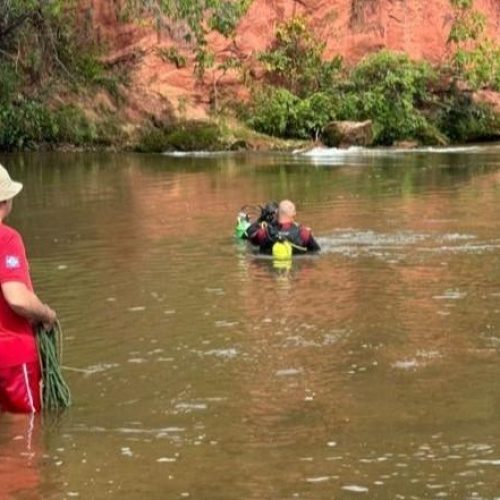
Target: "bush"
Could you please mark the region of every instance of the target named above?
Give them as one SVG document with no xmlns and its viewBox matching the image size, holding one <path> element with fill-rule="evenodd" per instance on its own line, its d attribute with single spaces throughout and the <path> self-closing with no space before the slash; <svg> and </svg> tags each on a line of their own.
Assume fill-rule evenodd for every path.
<svg viewBox="0 0 500 500">
<path fill-rule="evenodd" d="M 176 68 L 178 69 L 186 67 L 187 63 L 187 58 L 179 52 L 176 47 L 170 47 L 168 48 L 161 48 L 157 50 L 158 55 L 165 61 L 175 64 Z"/>
<path fill-rule="evenodd" d="M 283 88 L 267 87 L 255 96 L 254 104 L 251 117 L 248 121 L 250 126 L 260 132 L 277 137 L 305 139 L 317 139 L 325 124 L 336 118 L 337 101 L 331 94 L 324 92 L 318 92 L 302 99 Z"/>
<path fill-rule="evenodd" d="M 220 141 L 220 131 L 217 125 L 207 122 L 187 122 L 173 128 L 167 135 L 167 146 L 169 150 L 188 151 L 208 151 L 220 149 L 222 145 Z"/>
<path fill-rule="evenodd" d="M 410 61 L 406 55 L 395 54 L 387 51 L 382 51 L 365 59 L 351 72 L 351 84 L 344 90 L 347 103 L 343 105 L 340 113 L 343 118 L 354 119 L 373 119 L 375 128 L 375 143 L 389 145 L 398 140 L 408 139 L 418 137 L 419 131 L 428 128 L 429 124 L 419 108 L 424 106 L 429 97 L 427 88 L 433 76 L 433 72 L 427 64 Z"/>
<path fill-rule="evenodd" d="M 247 121 L 255 130 L 269 135 L 286 138 L 317 138 L 318 134 L 328 122 L 334 120 L 373 121 L 375 137 L 374 144 L 390 145 L 397 141 L 415 139 L 426 145 L 444 145 L 450 141 L 461 142 L 495 137 L 499 132 L 499 118 L 490 110 L 473 102 L 470 96 L 456 91 L 446 97 L 431 94 L 429 90 L 435 78 L 434 72 L 427 64 L 412 61 L 405 55 L 382 51 L 364 59 L 345 77 L 345 81 L 338 81 L 327 90 L 313 93 L 301 98 L 285 88 L 268 86 L 255 93 Z M 492 65 L 484 60 L 469 77 L 478 80 L 500 81 L 498 66 L 495 57 L 500 57 L 497 49 Z"/>
<path fill-rule="evenodd" d="M 95 142 L 97 138 L 97 133 L 96 126 L 88 121 L 81 109 L 75 106 L 69 105 L 58 108 L 53 114 L 53 125 L 54 134 L 50 142 L 76 145 L 77 146 L 82 146 L 86 144 L 91 144 Z"/>
<path fill-rule="evenodd" d="M 332 95 L 322 92 L 318 92 L 298 102 L 295 111 L 290 117 L 290 121 L 288 129 L 290 137 L 301 138 L 310 138 L 317 140 L 322 130 L 326 124 L 336 118 L 336 112 L 338 108 L 338 104 Z"/>
<path fill-rule="evenodd" d="M 118 118 L 114 116 L 109 116 L 95 124 L 96 136 L 94 143 L 104 146 L 123 146 L 126 142 L 128 137 L 121 125 Z"/>
<path fill-rule="evenodd" d="M 19 77 L 12 64 L 4 63 L 0 63 L 0 105 L 4 105 L 10 102 L 19 84 Z"/>
<path fill-rule="evenodd" d="M 490 41 L 484 41 L 471 50 L 462 49 L 458 49 L 453 58 L 453 63 L 457 71 L 458 75 L 468 81 L 472 88 L 489 87 L 500 92 L 500 46 Z"/>
<path fill-rule="evenodd" d="M 280 137 L 289 137 L 290 133 L 289 129 L 289 125 L 299 103 L 300 99 L 289 91 L 283 88 L 279 88 L 267 87 L 255 95 L 251 118 L 249 120 L 249 125 L 257 131 L 273 136 Z"/>
<path fill-rule="evenodd" d="M 211 151 L 223 149 L 223 145 L 220 139 L 221 133 L 217 125 L 210 122 L 189 122 L 176 123 L 161 127 L 155 127 L 149 126 L 144 129 L 139 139 L 136 150 L 140 152 L 146 152 L 151 153 L 155 152 L 176 151 Z"/>
<path fill-rule="evenodd" d="M 493 40 L 489 39 L 485 33 L 486 21 L 485 15 L 473 8 L 473 0 L 450 0 L 455 11 L 455 15 L 448 39 L 448 43 L 454 45 L 456 50 L 451 59 L 451 63 L 458 77 L 468 82 L 474 88 L 487 86 L 500 91 L 500 46 Z"/>
<path fill-rule="evenodd" d="M 0 106 L 0 149 L 8 151 L 14 151 L 30 149 L 34 149 L 42 145 L 70 144 L 80 146 L 96 143 L 97 138 L 97 130 L 95 125 L 89 122 L 81 110 L 74 106 L 63 106 L 55 110 L 51 110 L 43 103 L 33 100 L 21 99 L 13 103 Z"/>
<path fill-rule="evenodd" d="M 483 105 L 479 105 L 473 102 L 470 96 L 453 92 L 450 96 L 446 98 L 443 109 L 438 118 L 438 127 L 454 142 L 467 142 L 487 139 L 500 135 L 500 117 L 496 115 L 488 108 Z"/>
<path fill-rule="evenodd" d="M 38 102 L 29 100 L 22 100 L 13 104 L 7 104 L 0 106 L 0 148 L 7 151 L 12 151 L 32 148 L 37 144 L 52 138 L 55 131 L 55 125 L 51 115 L 47 108 L 42 104 Z"/>
<path fill-rule="evenodd" d="M 426 143 L 442 143 L 444 139 L 421 111 L 429 102 L 428 86 L 434 76 L 428 64 L 413 62 L 407 56 L 384 51 L 365 58 L 348 74 L 345 82 L 330 80 L 330 86 L 324 90 L 316 92 L 310 92 L 302 98 L 285 87 L 266 87 L 254 95 L 252 110 L 249 125 L 258 131 L 275 136 L 289 138 L 316 138 L 326 123 L 335 119 L 356 121 L 370 119 L 374 122 L 375 143 L 389 145 L 399 140 L 417 138 Z"/>
<path fill-rule="evenodd" d="M 166 151 L 167 147 L 166 146 L 167 143 L 165 131 L 159 128 L 148 126 L 142 130 L 138 142 L 135 148 L 137 152 L 148 153 L 160 153 Z"/>
<path fill-rule="evenodd" d="M 252 0 L 241 0 L 231 1 L 223 0 L 217 3 L 216 1 L 209 23 L 210 27 L 227 37 L 229 37 L 234 31 L 241 18 L 246 12 Z"/>
<path fill-rule="evenodd" d="M 280 25 L 276 31 L 276 39 L 270 50 L 259 54 L 259 60 L 266 65 L 268 81 L 283 87 L 295 95 L 305 97 L 315 92 L 328 90 L 332 84 L 334 77 L 340 70 L 342 66 L 342 60 L 339 56 L 329 61 L 324 61 L 322 56 L 325 44 L 316 39 L 310 31 L 304 18 L 300 17 L 295 17 Z"/>
</svg>

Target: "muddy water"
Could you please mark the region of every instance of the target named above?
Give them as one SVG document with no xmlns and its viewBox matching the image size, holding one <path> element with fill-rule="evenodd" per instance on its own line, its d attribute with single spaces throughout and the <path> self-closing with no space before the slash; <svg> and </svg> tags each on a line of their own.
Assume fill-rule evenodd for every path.
<svg viewBox="0 0 500 500">
<path fill-rule="evenodd" d="M 236 155 L 183 157 L 124 155 L 38 154 L 30 156 L 4 156 L 0 159 L 25 186 L 9 221 L 23 233 L 29 252 L 33 277 L 39 294 L 58 311 L 63 324 L 65 373 L 73 392 L 75 405 L 59 419 L 0 416 L 0 498 L 88 498 L 167 499 L 493 498 L 500 497 L 500 146 L 448 151 L 321 153 L 306 155 Z M 235 217 L 240 205 L 285 197 L 297 201 L 300 221 L 312 226 L 324 252 L 317 258 L 298 258 L 286 269 L 254 256 L 231 238 Z"/>
</svg>

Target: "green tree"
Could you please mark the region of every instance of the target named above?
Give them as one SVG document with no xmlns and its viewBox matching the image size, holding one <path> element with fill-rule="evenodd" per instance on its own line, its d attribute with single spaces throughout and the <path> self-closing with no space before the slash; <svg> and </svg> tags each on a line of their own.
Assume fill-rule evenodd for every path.
<svg viewBox="0 0 500 500">
<path fill-rule="evenodd" d="M 33 83 L 52 72 L 59 71 L 69 75 L 68 68 L 71 64 L 72 49 L 77 45 L 71 40 L 74 33 L 75 19 L 72 8 L 76 0 L 65 1 L 61 0 L 46 1 L 42 0 L 12 0 L 0 2 L 0 61 L 10 63 L 15 61 L 30 78 Z"/>
<path fill-rule="evenodd" d="M 304 98 L 299 97 L 282 87 L 267 86 L 255 94 L 249 124 L 256 130 L 274 136 L 287 138 L 318 139 L 321 131 L 327 122 L 335 118 L 336 112 L 336 102 L 332 96 L 324 92 L 318 92 Z"/>
<path fill-rule="evenodd" d="M 422 135 L 431 126 L 420 110 L 425 104 L 429 97 L 428 88 L 433 73 L 428 64 L 411 61 L 405 54 L 396 54 L 385 50 L 364 58 L 353 70 L 350 76 L 350 83 L 344 91 L 348 105 L 347 110 L 355 116 L 343 116 L 343 118 L 366 119 L 373 119 L 375 127 L 375 142 L 388 145 L 398 140 L 416 138 Z"/>
<path fill-rule="evenodd" d="M 479 88 L 485 86 L 500 90 L 500 45 L 494 40 L 489 39 L 485 34 L 486 16 L 473 8 L 473 0 L 450 0 L 455 12 L 455 18 L 448 37 L 448 44 L 454 48 L 451 64 L 456 76 L 465 80 L 474 88 Z"/>
<path fill-rule="evenodd" d="M 124 7 L 124 15 L 126 19 L 140 15 L 152 15 L 159 29 L 166 27 L 171 22 L 185 22 L 189 30 L 187 36 L 189 40 L 194 39 L 197 44 L 204 44 L 207 27 L 213 29 L 228 37 L 233 33 L 240 19 L 246 12 L 253 0 L 127 0 Z"/>
<path fill-rule="evenodd" d="M 323 55 L 325 44 L 317 40 L 308 27 L 306 21 L 303 17 L 294 17 L 279 26 L 276 31 L 276 38 L 270 50 L 259 54 L 258 58 L 265 64 L 268 80 L 271 83 L 285 88 L 295 95 L 302 97 L 315 92 L 327 89 L 332 85 L 333 77 L 340 69 L 342 65 L 341 58 L 337 57 L 329 61 L 323 61 Z"/>
</svg>

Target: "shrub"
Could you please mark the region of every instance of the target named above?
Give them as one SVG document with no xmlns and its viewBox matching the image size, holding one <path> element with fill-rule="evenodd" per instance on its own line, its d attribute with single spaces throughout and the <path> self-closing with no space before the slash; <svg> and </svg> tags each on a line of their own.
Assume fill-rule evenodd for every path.
<svg viewBox="0 0 500 500">
<path fill-rule="evenodd" d="M 257 131 L 273 136 L 280 137 L 288 137 L 290 134 L 289 125 L 300 101 L 301 100 L 286 89 L 280 88 L 267 87 L 255 95 L 251 118 L 249 120 L 249 125 Z"/>
<path fill-rule="evenodd" d="M 0 105 L 4 105 L 10 102 L 19 84 L 19 76 L 12 64 L 5 63 L 0 65 Z"/>
<path fill-rule="evenodd" d="M 159 55 L 164 61 L 174 63 L 177 69 L 186 67 L 187 63 L 187 59 L 184 55 L 180 54 L 176 47 L 169 47 L 168 49 L 162 48 L 157 51 Z"/>
<path fill-rule="evenodd" d="M 375 143 L 389 145 L 398 140 L 417 138 L 426 143 L 433 142 L 443 143 L 444 139 L 428 120 L 421 110 L 425 107 L 430 99 L 428 91 L 429 84 L 435 75 L 427 64 L 411 61 L 407 56 L 386 51 L 382 51 L 363 59 L 346 77 L 342 83 L 339 78 L 330 80 L 330 86 L 323 91 L 311 92 L 302 97 L 295 94 L 288 88 L 280 87 L 266 87 L 254 95 L 249 125 L 258 131 L 275 136 L 289 138 L 316 138 L 326 123 L 332 120 L 363 120 L 370 119 L 374 121 Z"/>
<path fill-rule="evenodd" d="M 195 56 L 195 60 L 194 73 L 198 79 L 203 80 L 206 69 L 210 68 L 214 65 L 215 58 L 214 54 L 204 46 L 200 45 L 197 50 Z"/>
<path fill-rule="evenodd" d="M 458 44 L 472 40 L 477 40 L 483 32 L 486 24 L 486 19 L 485 15 L 477 11 L 471 10 L 466 13 L 456 18 L 451 28 L 448 39 L 448 43 L 452 42 Z"/>
<path fill-rule="evenodd" d="M 259 60 L 265 63 L 268 73 L 267 77 L 270 82 L 281 86 L 296 95 L 304 97 L 318 91 L 326 90 L 331 86 L 335 74 L 341 69 L 342 61 L 339 57 L 325 62 L 322 56 L 325 44 L 316 39 L 310 31 L 303 17 L 295 17 L 280 25 L 276 32 L 276 39 L 270 50 L 259 54 Z"/>
<path fill-rule="evenodd" d="M 500 47 L 496 41 L 489 39 L 485 33 L 486 21 L 485 15 L 473 8 L 473 0 L 450 0 L 455 11 L 455 17 L 449 33 L 448 42 L 455 50 L 451 58 L 451 64 L 456 73 L 457 77 L 467 81 L 474 89 L 483 86 L 487 86 L 500 91 Z"/>
<path fill-rule="evenodd" d="M 53 137 L 55 132 L 55 125 L 51 115 L 47 108 L 42 104 L 38 102 L 30 100 L 21 100 L 13 104 L 8 104 L 0 106 L 0 148 L 7 151 L 12 151 L 32 148 L 37 144 Z"/>
<path fill-rule="evenodd" d="M 209 23 L 210 27 L 227 37 L 229 37 L 234 31 L 240 19 L 248 9 L 248 8 L 252 0 L 239 0 L 235 1 L 221 0 L 223 1 L 216 2 Z"/>
<path fill-rule="evenodd" d="M 186 151 L 199 151 L 203 150 L 207 151 L 220 149 L 222 145 L 220 141 L 220 131 L 217 125 L 207 122 L 187 122 L 173 127 L 166 136 L 167 142 L 167 149 L 171 150 Z"/>
<path fill-rule="evenodd" d="M 148 126 L 142 130 L 138 142 L 135 148 L 138 152 L 147 153 L 160 153 L 166 151 L 167 147 L 166 146 L 167 143 L 165 131 L 159 128 Z"/>
<path fill-rule="evenodd" d="M 322 92 L 318 92 L 298 102 L 295 111 L 290 117 L 290 121 L 288 129 L 290 137 L 303 138 L 310 138 L 317 140 L 326 123 L 336 118 L 336 111 L 338 107 L 336 100 L 332 95 Z"/>
<path fill-rule="evenodd" d="M 420 131 L 427 128 L 429 124 L 419 108 L 424 106 L 429 97 L 427 89 L 430 81 L 433 77 L 433 73 L 427 64 L 414 62 L 405 55 L 397 54 L 386 51 L 382 51 L 365 59 L 351 72 L 351 85 L 346 88 L 348 107 L 344 105 L 341 113 L 345 118 L 350 113 L 354 114 L 348 118 L 355 119 L 373 119 L 375 128 L 375 143 L 389 145 L 398 140 L 416 137 Z"/>
<path fill-rule="evenodd" d="M 500 46 L 490 41 L 484 41 L 471 50 L 458 49 L 453 58 L 453 62 L 459 76 L 464 77 L 470 84 L 473 88 L 490 87 L 500 92 Z"/>
<path fill-rule="evenodd" d="M 51 110 L 43 103 L 33 100 L 21 99 L 10 104 L 0 106 L 0 149 L 11 151 L 33 149 L 43 144 L 70 144 L 78 146 L 93 144 L 97 139 L 96 126 L 89 121 L 80 109 L 74 106 L 63 106 L 55 110 Z"/>
<path fill-rule="evenodd" d="M 187 121 L 160 127 L 155 127 L 149 126 L 144 129 L 139 139 L 136 150 L 140 152 L 162 152 L 175 150 L 178 151 L 210 151 L 222 149 L 223 145 L 220 139 L 221 133 L 217 125 L 210 122 L 201 122 Z"/>
<path fill-rule="evenodd" d="M 59 107 L 54 113 L 53 111 L 53 127 L 54 133 L 51 142 L 72 144 L 77 146 L 81 146 L 94 143 L 97 138 L 97 133 L 96 126 L 88 120 L 80 108 L 70 105 Z"/>
<path fill-rule="evenodd" d="M 302 99 L 283 88 L 266 87 L 255 96 L 251 117 L 248 121 L 250 126 L 260 132 L 277 137 L 306 139 L 310 138 L 317 139 L 325 124 L 336 117 L 337 101 L 331 94 L 324 92 L 318 92 Z"/>
<path fill-rule="evenodd" d="M 446 98 L 443 109 L 438 118 L 438 127 L 454 142 L 467 142 L 486 139 L 496 136 L 500 133 L 500 117 L 496 115 L 487 107 L 474 103 L 469 95 L 457 93 L 456 91 Z"/>
<path fill-rule="evenodd" d="M 127 139 L 127 134 L 120 125 L 117 117 L 113 116 L 109 116 L 95 124 L 96 136 L 94 143 L 106 146 L 116 146 L 123 145 Z"/>
</svg>

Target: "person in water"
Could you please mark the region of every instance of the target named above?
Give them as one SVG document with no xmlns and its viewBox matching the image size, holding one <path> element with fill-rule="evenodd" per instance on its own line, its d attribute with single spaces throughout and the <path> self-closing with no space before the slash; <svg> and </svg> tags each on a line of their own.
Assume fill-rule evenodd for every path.
<svg viewBox="0 0 500 500">
<path fill-rule="evenodd" d="M 33 413 L 40 411 L 41 407 L 40 389 L 41 375 L 34 330 L 34 326 L 41 323 L 48 329 L 53 326 L 57 318 L 56 313 L 47 305 L 42 303 L 33 290 L 24 244 L 19 232 L 3 223 L 12 210 L 13 199 L 21 190 L 24 185 L 11 179 L 6 169 L 0 165 L 0 412 Z"/>
<path fill-rule="evenodd" d="M 246 233 L 247 239 L 254 245 L 259 247 L 260 252 L 273 255 L 280 258 L 289 258 L 293 254 L 302 254 L 312 252 L 319 252 L 320 246 L 314 238 L 310 228 L 300 225 L 295 221 L 296 213 L 296 209 L 294 203 L 289 200 L 282 200 L 278 206 L 271 204 L 266 205 L 261 217 L 247 228 Z M 273 206 L 275 210 L 273 214 Z"/>
</svg>

